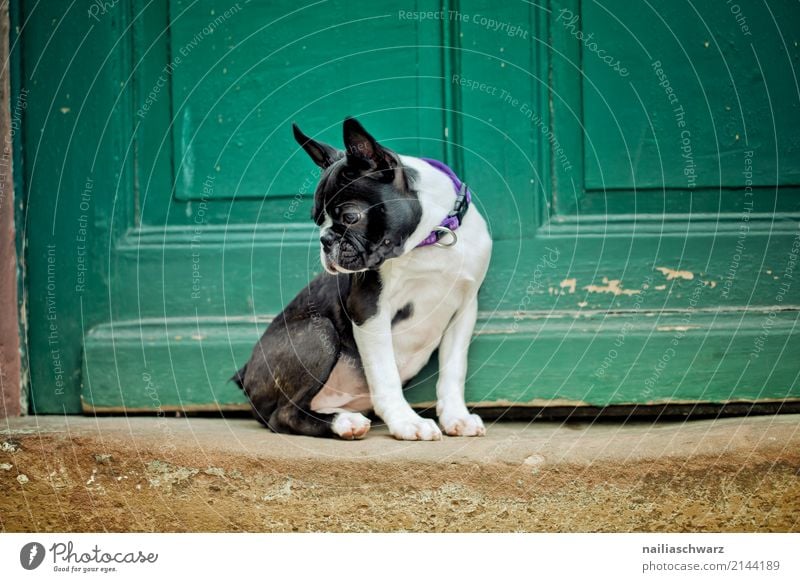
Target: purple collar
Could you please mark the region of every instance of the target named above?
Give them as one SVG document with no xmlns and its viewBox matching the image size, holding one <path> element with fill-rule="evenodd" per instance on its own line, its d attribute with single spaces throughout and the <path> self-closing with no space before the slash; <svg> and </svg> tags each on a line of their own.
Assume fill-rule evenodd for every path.
<svg viewBox="0 0 800 582">
<path fill-rule="evenodd" d="M 452 241 L 447 243 L 442 243 L 438 246 L 453 246 L 457 240 L 457 238 L 453 231 L 459 228 L 468 209 L 471 202 L 471 194 L 466 184 L 462 182 L 451 168 L 442 162 L 437 160 L 426 158 L 420 158 L 424 161 L 449 177 L 452 182 L 456 192 L 456 200 L 453 208 L 447 216 L 443 220 L 417 247 L 427 246 L 439 243 L 439 240 L 448 234 L 451 236 Z"/>
</svg>

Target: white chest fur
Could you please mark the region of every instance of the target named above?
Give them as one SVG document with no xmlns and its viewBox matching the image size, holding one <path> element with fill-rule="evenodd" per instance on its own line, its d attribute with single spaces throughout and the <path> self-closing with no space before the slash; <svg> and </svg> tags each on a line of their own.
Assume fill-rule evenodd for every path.
<svg viewBox="0 0 800 582">
<path fill-rule="evenodd" d="M 475 208 L 471 207 L 458 231 L 459 242 L 451 247 L 428 246 L 416 249 L 386 264 L 381 270 L 383 288 L 392 314 L 410 305 L 410 316 L 399 321 L 391 328 L 395 357 L 402 381 L 406 381 L 416 375 L 429 359 L 432 353 L 438 346 L 443 333 L 460 306 L 476 293 L 484 277 L 488 263 L 491 243 L 485 223 Z"/>
</svg>

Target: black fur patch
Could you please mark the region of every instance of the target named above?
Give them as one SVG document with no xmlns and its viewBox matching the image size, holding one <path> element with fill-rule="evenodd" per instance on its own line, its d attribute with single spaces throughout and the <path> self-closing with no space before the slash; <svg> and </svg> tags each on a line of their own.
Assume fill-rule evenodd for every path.
<svg viewBox="0 0 800 582">
<path fill-rule="evenodd" d="M 368 271 L 351 275 L 351 283 L 350 292 L 347 298 L 347 312 L 354 325 L 361 325 L 377 313 L 378 305 L 378 299 L 380 295 L 381 287 L 381 281 L 379 271 Z"/>
<path fill-rule="evenodd" d="M 413 304 L 409 302 L 404 306 L 396 312 L 392 319 L 391 324 L 393 326 L 405 320 L 410 318 L 413 314 Z"/>
<path fill-rule="evenodd" d="M 244 365 L 229 379 L 239 386 L 240 389 L 244 389 L 244 380 L 247 368 L 247 364 Z"/>
</svg>

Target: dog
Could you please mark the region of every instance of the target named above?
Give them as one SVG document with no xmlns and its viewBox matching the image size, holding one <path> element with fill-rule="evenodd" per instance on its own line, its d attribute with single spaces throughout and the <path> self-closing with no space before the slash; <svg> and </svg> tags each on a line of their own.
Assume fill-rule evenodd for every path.
<svg viewBox="0 0 800 582">
<path fill-rule="evenodd" d="M 246 392 L 256 417 L 273 432 L 358 439 L 367 435 L 371 421 L 365 414 L 374 411 L 395 438 L 403 440 L 440 440 L 443 433 L 453 436 L 483 436 L 486 430 L 480 417 L 467 409 L 464 396 L 468 351 L 477 316 L 479 290 L 489 265 L 492 241 L 485 221 L 471 201 L 471 192 L 448 167 L 437 161 L 398 154 L 378 143 L 355 118 L 348 118 L 343 122 L 344 151 L 310 138 L 293 124 L 294 139 L 322 170 L 314 198 L 312 217 L 320 229 L 320 257 L 324 271 L 311 281 L 269 325 L 246 364 L 231 378 Z M 436 410 L 441 430 L 433 420 L 420 417 L 405 400 L 402 386 L 421 370 L 438 347 L 440 359 Z"/>
</svg>

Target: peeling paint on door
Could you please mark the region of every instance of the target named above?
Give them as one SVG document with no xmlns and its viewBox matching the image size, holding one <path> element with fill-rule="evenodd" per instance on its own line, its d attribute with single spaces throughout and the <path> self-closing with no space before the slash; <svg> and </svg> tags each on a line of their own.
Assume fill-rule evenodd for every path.
<svg viewBox="0 0 800 582">
<path fill-rule="evenodd" d="M 693 280 L 695 275 L 691 271 L 681 270 L 677 270 L 671 269 L 667 267 L 657 267 L 656 270 L 660 271 L 667 279 L 668 281 L 678 279 Z"/>
<path fill-rule="evenodd" d="M 582 288 L 591 293 L 609 293 L 615 296 L 625 295 L 627 296 L 639 294 L 640 290 L 627 289 L 623 289 L 620 280 L 616 279 L 609 280 L 609 279 L 605 277 L 602 279 L 603 285 L 589 285 Z"/>
<path fill-rule="evenodd" d="M 567 278 L 560 282 L 560 287 L 563 291 L 564 288 L 569 293 L 574 293 L 576 289 L 577 282 L 577 278 Z"/>
</svg>

